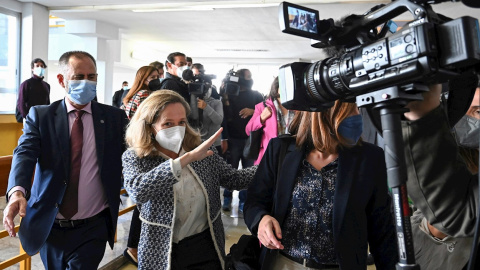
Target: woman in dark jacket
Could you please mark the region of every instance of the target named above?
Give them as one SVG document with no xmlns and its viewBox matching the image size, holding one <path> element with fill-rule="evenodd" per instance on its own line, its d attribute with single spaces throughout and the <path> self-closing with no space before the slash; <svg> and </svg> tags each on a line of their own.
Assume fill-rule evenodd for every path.
<svg viewBox="0 0 480 270">
<path fill-rule="evenodd" d="M 251 232 L 257 235 L 262 244 L 262 269 L 334 269 L 366 269 L 367 250 L 368 246 L 375 259 L 376 269 L 394 269 L 398 258 L 397 245 L 387 186 L 386 168 L 382 149 L 371 144 L 361 142 L 362 122 L 356 104 L 337 101 L 333 107 L 323 112 L 297 112 L 290 128 L 294 137 L 272 139 L 262 160 L 252 183 L 249 188 L 244 211 L 245 221 Z M 282 146 L 286 147 L 286 154 L 280 169 L 278 164 Z"/>
</svg>

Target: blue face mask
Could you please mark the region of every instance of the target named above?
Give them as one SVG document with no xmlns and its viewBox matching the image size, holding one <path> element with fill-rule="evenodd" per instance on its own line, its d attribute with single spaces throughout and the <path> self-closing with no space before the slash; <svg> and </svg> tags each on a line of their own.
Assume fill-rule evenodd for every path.
<svg viewBox="0 0 480 270">
<path fill-rule="evenodd" d="M 96 94 L 96 88 L 97 82 L 93 81 L 85 80 L 69 80 L 67 83 L 68 89 L 68 93 L 67 95 L 69 99 L 76 104 L 84 105 L 90 102 L 95 98 Z"/>
<path fill-rule="evenodd" d="M 128 86 L 124 86 L 123 89 L 123 90 L 127 91 L 125 90 L 129 90 L 129 87 Z"/>
<path fill-rule="evenodd" d="M 45 71 L 45 69 L 41 67 L 35 67 L 33 71 L 33 74 L 37 75 L 39 77 L 44 77 Z"/>
<path fill-rule="evenodd" d="M 347 140 L 349 144 L 353 146 L 353 145 L 357 144 L 358 141 L 363 131 L 363 123 L 361 115 L 354 115 L 349 117 L 348 117 L 341 122 L 338 128 L 338 130 L 339 134 Z"/>
</svg>

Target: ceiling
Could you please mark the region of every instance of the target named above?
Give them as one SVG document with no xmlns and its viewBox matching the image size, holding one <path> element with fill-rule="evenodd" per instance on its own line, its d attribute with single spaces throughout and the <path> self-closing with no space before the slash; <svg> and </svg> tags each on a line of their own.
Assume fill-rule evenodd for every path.
<svg viewBox="0 0 480 270">
<path fill-rule="evenodd" d="M 194 58 L 237 59 L 260 59 L 265 61 L 277 59 L 298 59 L 311 60 L 320 59 L 322 55 L 318 49 L 311 48 L 309 39 L 294 36 L 282 33 L 279 29 L 278 18 L 278 4 L 282 1 L 267 0 L 245 1 L 228 1 L 172 0 L 162 1 L 152 0 L 18 0 L 22 2 L 34 2 L 46 6 L 50 9 L 50 14 L 67 20 L 80 19 L 98 20 L 120 28 L 122 39 L 126 39 L 140 42 L 161 52 L 168 53 L 174 51 L 181 51 Z M 352 13 L 360 14 L 365 12 L 375 5 L 390 2 L 366 0 L 332 1 L 327 0 L 309 1 L 289 0 L 295 3 L 319 10 L 321 19 L 330 18 L 336 19 Z M 433 5 L 435 11 L 454 18 L 465 15 L 480 18 L 480 9 L 469 8 L 460 3 L 448 3 Z M 399 16 L 399 20 L 411 20 L 412 16 L 408 14 Z M 134 12 L 133 10 L 147 11 L 160 10 L 165 11 L 147 12 Z"/>
</svg>

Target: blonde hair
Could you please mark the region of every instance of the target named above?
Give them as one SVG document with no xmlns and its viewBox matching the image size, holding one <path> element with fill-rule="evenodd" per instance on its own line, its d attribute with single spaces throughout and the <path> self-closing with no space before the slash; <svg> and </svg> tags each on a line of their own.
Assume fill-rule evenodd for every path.
<svg viewBox="0 0 480 270">
<path fill-rule="evenodd" d="M 297 111 L 289 128 L 291 133 L 296 135 L 296 143 L 297 147 L 307 147 L 308 151 L 314 149 L 326 153 L 336 153 L 340 147 L 350 147 L 350 146 L 347 140 L 339 134 L 338 129 L 341 122 L 357 110 L 357 107 L 355 103 L 345 103 L 337 100 L 332 108 L 321 112 L 313 112 Z"/>
<path fill-rule="evenodd" d="M 157 156 L 159 154 L 154 145 L 155 139 L 152 130 L 152 126 L 160 117 L 168 104 L 181 103 L 185 109 L 187 116 L 190 112 L 190 108 L 188 104 L 182 96 L 175 92 L 170 90 L 159 90 L 154 92 L 146 99 L 141 103 L 129 124 L 126 131 L 126 142 L 129 148 L 134 150 L 137 156 L 141 158 L 148 156 Z M 186 127 L 185 135 L 182 146 L 186 151 L 190 151 L 197 147 L 201 142 L 201 137 L 199 133 L 192 129 L 187 122 Z"/>
</svg>

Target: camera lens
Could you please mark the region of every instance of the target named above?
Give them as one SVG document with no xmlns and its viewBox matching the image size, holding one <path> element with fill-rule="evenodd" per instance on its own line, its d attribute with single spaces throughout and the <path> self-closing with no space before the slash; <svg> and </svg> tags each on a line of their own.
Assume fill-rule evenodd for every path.
<svg viewBox="0 0 480 270">
<path fill-rule="evenodd" d="M 340 67 L 340 62 L 338 58 L 330 58 L 325 60 L 319 61 L 308 66 L 305 70 L 304 81 L 309 97 L 320 103 L 326 103 L 337 100 L 345 95 L 344 91 L 347 90 L 342 82 Z"/>
</svg>

